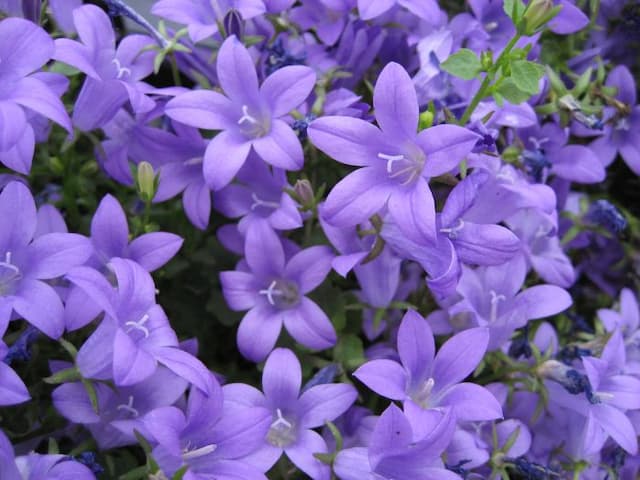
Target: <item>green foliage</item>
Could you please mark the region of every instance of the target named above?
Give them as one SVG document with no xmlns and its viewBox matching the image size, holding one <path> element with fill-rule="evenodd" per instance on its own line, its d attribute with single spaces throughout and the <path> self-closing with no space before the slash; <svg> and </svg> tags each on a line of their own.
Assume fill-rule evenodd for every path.
<svg viewBox="0 0 640 480">
<path fill-rule="evenodd" d="M 442 69 L 455 76 L 468 80 L 475 78 L 480 73 L 482 69 L 481 61 L 473 51 L 465 48 L 462 48 L 452 55 L 444 62 L 440 65 Z"/>
</svg>

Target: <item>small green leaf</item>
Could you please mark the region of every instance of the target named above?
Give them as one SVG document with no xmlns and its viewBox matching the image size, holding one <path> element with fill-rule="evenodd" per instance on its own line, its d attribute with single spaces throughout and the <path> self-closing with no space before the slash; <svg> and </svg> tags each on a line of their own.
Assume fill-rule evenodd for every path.
<svg viewBox="0 0 640 480">
<path fill-rule="evenodd" d="M 504 0 L 503 7 L 505 12 L 510 19 L 517 25 L 520 21 L 526 7 L 522 0 Z"/>
<path fill-rule="evenodd" d="M 474 78 L 482 69 L 481 61 L 475 53 L 469 49 L 463 48 L 458 51 L 441 64 L 441 68 L 451 74 L 458 77 L 469 80 Z"/>
<path fill-rule="evenodd" d="M 572 90 L 572 94 L 576 97 L 580 97 L 584 94 L 591 83 L 591 78 L 594 70 L 590 67 L 580 76 L 576 82 L 574 87 Z"/>
<path fill-rule="evenodd" d="M 517 87 L 512 78 L 507 78 L 501 83 L 496 92 L 503 98 L 509 102 L 513 104 L 519 104 L 527 100 L 530 96 L 528 93 L 524 92 Z"/>
<path fill-rule="evenodd" d="M 539 82 L 544 74 L 544 67 L 536 63 L 525 60 L 519 60 L 511 63 L 511 78 L 518 89 L 531 95 L 538 93 L 539 89 Z"/>
<path fill-rule="evenodd" d="M 349 370 L 357 368 L 365 361 L 363 343 L 356 335 L 348 334 L 341 337 L 334 349 L 334 358 Z"/>
<path fill-rule="evenodd" d="M 90 400 L 91 405 L 93 409 L 96 413 L 99 413 L 99 404 L 96 390 L 92 382 L 89 380 L 82 378 L 81 381 L 86 390 Z"/>
<path fill-rule="evenodd" d="M 43 381 L 48 384 L 52 384 L 54 385 L 73 382 L 76 382 L 82 379 L 81 375 L 77 367 L 72 367 L 57 372 L 51 376 L 43 378 Z"/>
</svg>

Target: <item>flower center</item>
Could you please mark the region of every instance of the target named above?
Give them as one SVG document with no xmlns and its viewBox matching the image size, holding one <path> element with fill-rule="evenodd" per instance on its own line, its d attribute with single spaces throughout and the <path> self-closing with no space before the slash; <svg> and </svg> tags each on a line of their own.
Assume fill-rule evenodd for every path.
<svg viewBox="0 0 640 480">
<path fill-rule="evenodd" d="M 630 130 L 630 124 L 628 119 L 629 118 L 625 116 L 620 118 L 616 121 L 615 126 L 614 125 L 615 130 L 621 130 L 626 131 Z"/>
<path fill-rule="evenodd" d="M 139 411 L 135 408 L 133 407 L 134 399 L 134 398 L 131 394 L 128 398 L 128 402 L 125 404 L 120 404 L 115 408 L 119 411 L 123 411 L 129 414 L 134 418 L 137 418 L 139 415 Z"/>
<path fill-rule="evenodd" d="M 505 296 L 501 294 L 497 294 L 494 290 L 489 291 L 491 299 L 490 300 L 490 321 L 494 323 L 497 319 L 499 302 L 507 300 Z"/>
<path fill-rule="evenodd" d="M 417 404 L 423 408 L 429 408 L 431 396 L 432 391 L 435 385 L 435 381 L 433 378 L 429 378 L 429 379 L 422 383 L 418 389 L 411 396 L 412 400 Z"/>
<path fill-rule="evenodd" d="M 130 68 L 122 67 L 120 61 L 116 58 L 114 58 L 111 63 L 116 67 L 116 79 L 124 79 L 125 77 L 129 77 L 131 76 L 131 72 Z"/>
<path fill-rule="evenodd" d="M 396 179 L 402 185 L 408 185 L 415 181 L 420 175 L 424 167 L 424 162 L 425 160 L 423 155 L 418 155 L 417 158 L 408 157 L 403 154 L 399 154 L 395 155 L 378 152 L 377 157 L 386 161 L 386 170 L 389 175 L 389 178 Z"/>
<path fill-rule="evenodd" d="M 5 253 L 5 260 L 0 262 L 0 296 L 8 295 L 13 293 L 17 282 L 22 278 L 22 274 L 19 268 L 12 263 L 12 254 L 10 251 Z"/>
<path fill-rule="evenodd" d="M 149 315 L 145 314 L 141 319 L 135 322 L 133 321 L 129 321 L 125 323 L 125 326 L 129 328 L 126 329 L 126 333 L 129 333 L 135 330 L 143 333 L 145 339 L 149 337 L 150 333 L 148 328 L 144 326 L 149 319 Z"/>
<path fill-rule="evenodd" d="M 296 438 L 296 432 L 295 425 L 284 417 L 280 409 L 276 409 L 276 417 L 271 425 L 267 435 L 267 441 L 277 447 L 285 447 L 293 443 Z"/>
<path fill-rule="evenodd" d="M 265 136 L 270 130 L 270 123 L 267 121 L 256 117 L 254 113 L 250 112 L 248 105 L 242 105 L 242 115 L 237 122 L 243 134 L 249 138 L 259 138 Z"/>
<path fill-rule="evenodd" d="M 300 297 L 297 285 L 292 282 L 284 280 L 274 280 L 269 284 L 268 288 L 260 290 L 259 294 L 266 296 L 268 302 L 273 306 L 282 309 L 290 308 L 296 305 L 299 301 Z"/>
<path fill-rule="evenodd" d="M 545 150 L 538 146 L 533 150 L 524 150 L 521 155 L 521 160 L 524 165 L 526 170 L 536 182 L 542 182 L 544 175 L 546 169 L 552 166 L 546 155 Z"/>
<path fill-rule="evenodd" d="M 278 209 L 281 205 L 277 202 L 264 200 L 259 197 L 254 191 L 251 196 L 253 200 L 253 204 L 251 206 L 252 211 L 257 209 L 260 207 L 264 207 L 270 209 Z"/>
</svg>

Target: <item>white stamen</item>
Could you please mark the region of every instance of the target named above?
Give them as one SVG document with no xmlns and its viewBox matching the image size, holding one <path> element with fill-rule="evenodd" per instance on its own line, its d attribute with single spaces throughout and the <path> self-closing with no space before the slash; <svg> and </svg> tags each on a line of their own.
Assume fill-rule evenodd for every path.
<svg viewBox="0 0 640 480">
<path fill-rule="evenodd" d="M 150 334 L 149 330 L 143 325 L 149 320 L 149 315 L 145 314 L 141 319 L 136 322 L 132 321 L 125 322 L 125 326 L 131 327 L 126 330 L 127 334 L 133 330 L 137 330 L 143 332 L 145 338 L 148 338 Z"/>
<path fill-rule="evenodd" d="M 120 79 L 125 75 L 130 76 L 132 71 L 128 68 L 124 67 L 122 67 L 120 62 L 117 58 L 113 58 L 112 62 L 116 67 L 118 71 L 116 78 Z"/>
<path fill-rule="evenodd" d="M 541 150 L 542 145 L 545 143 L 549 142 L 549 138 L 545 137 L 539 139 L 535 137 L 529 137 L 528 139 L 531 144 L 538 150 Z"/>
<path fill-rule="evenodd" d="M 383 153 L 378 153 L 377 155 L 379 159 L 387 160 L 387 162 L 386 169 L 388 173 L 392 173 L 393 163 L 397 161 L 403 160 L 405 159 L 404 155 L 400 154 L 401 155 L 391 155 Z"/>
<path fill-rule="evenodd" d="M 139 414 L 138 410 L 133 407 L 133 403 L 134 399 L 133 396 L 129 396 L 128 399 L 128 403 L 126 404 L 121 404 L 116 407 L 118 411 L 124 410 L 125 411 L 131 413 L 136 419 L 139 415 Z"/>
<path fill-rule="evenodd" d="M 254 210 L 260 206 L 263 206 L 276 209 L 280 207 L 279 203 L 276 202 L 266 201 L 259 198 L 256 193 L 252 193 L 252 198 L 254 202 L 251 207 L 251 210 Z"/>
<path fill-rule="evenodd" d="M 238 125 L 240 125 L 245 122 L 247 122 L 251 124 L 256 124 L 258 123 L 257 119 L 249 114 L 248 107 L 247 105 L 243 105 L 242 110 L 243 116 L 237 121 Z"/>
<path fill-rule="evenodd" d="M 628 131 L 630 128 L 630 124 L 628 120 L 628 117 L 622 117 L 616 122 L 615 127 L 616 130 L 621 130 Z"/>
<path fill-rule="evenodd" d="M 487 32 L 491 32 L 498 28 L 499 25 L 498 22 L 494 21 L 493 22 L 489 22 L 485 24 L 484 23 L 484 27 Z"/>
<path fill-rule="evenodd" d="M 183 452 L 182 457 L 183 460 L 195 459 L 209 454 L 214 452 L 217 448 L 217 444 L 210 444 L 199 448 L 191 450 L 187 447 Z"/>
<path fill-rule="evenodd" d="M 8 251 L 5 255 L 5 260 L 4 262 L 0 262 L 0 266 L 2 266 L 8 269 L 13 271 L 16 276 L 20 276 L 20 271 L 18 267 L 12 264 L 12 252 Z"/>
<path fill-rule="evenodd" d="M 498 294 L 493 290 L 490 291 L 491 300 L 490 317 L 490 321 L 494 322 L 497 318 L 497 312 L 499 301 L 505 301 L 506 297 L 502 294 Z"/>
<path fill-rule="evenodd" d="M 285 419 L 282 414 L 280 408 L 276 409 L 277 419 L 271 424 L 271 428 L 276 427 L 283 426 L 287 428 L 292 428 L 292 424 Z"/>
<path fill-rule="evenodd" d="M 465 224 L 463 220 L 459 218 L 454 226 L 449 228 L 441 228 L 440 231 L 442 233 L 446 233 L 449 237 L 453 239 L 457 237 L 457 233 L 463 229 Z"/>
</svg>

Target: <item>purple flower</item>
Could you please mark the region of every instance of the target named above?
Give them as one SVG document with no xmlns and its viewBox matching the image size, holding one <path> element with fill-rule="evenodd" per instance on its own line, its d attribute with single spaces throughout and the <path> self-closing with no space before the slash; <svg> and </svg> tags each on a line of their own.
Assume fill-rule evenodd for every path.
<svg viewBox="0 0 640 480">
<path fill-rule="evenodd" d="M 34 73 L 46 64 L 54 54 L 55 46 L 53 41 L 45 31 L 30 21 L 17 18 L 8 18 L 0 22 L 0 82 L 3 86 L 0 96 L 0 157 L 2 164 L 18 172 L 25 174 L 29 173 L 34 152 L 35 138 L 35 117 L 34 112 L 54 121 L 71 133 L 72 129 L 69 117 L 52 84 L 62 80 L 65 91 L 67 82 L 62 76 L 50 73 Z"/>
<path fill-rule="evenodd" d="M 596 153 L 605 166 L 611 164 L 618 153 L 633 172 L 640 175 L 640 138 L 635 134 L 640 128 L 640 105 L 636 105 L 636 87 L 633 75 L 626 66 L 620 65 L 613 69 L 607 78 L 606 86 L 617 88 L 616 98 L 629 109 L 625 112 L 617 111 L 612 107 L 605 107 L 605 115 L 607 119 L 602 136 L 592 142 L 590 146 Z"/>
<path fill-rule="evenodd" d="M 280 239 L 266 222 L 255 222 L 247 232 L 245 242 L 245 265 L 235 271 L 225 271 L 220 274 L 224 297 L 231 310 L 249 310 L 240 323 L 237 336 L 239 350 L 248 359 L 258 362 L 263 360 L 273 348 L 278 338 L 283 324 L 291 336 L 302 345 L 312 349 L 324 349 L 335 345 L 336 334 L 332 324 L 324 312 L 305 295 L 317 287 L 330 271 L 333 255 L 327 246 L 315 246 L 300 251 L 287 259 Z"/>
<path fill-rule="evenodd" d="M 355 0 L 307 0 L 299 6 L 292 9 L 290 13 L 291 19 L 304 29 L 309 29 L 313 28 L 322 42 L 328 46 L 334 45 L 338 40 L 344 29 L 349 17 L 349 12 L 355 5 Z"/>
<path fill-rule="evenodd" d="M 618 310 L 608 309 L 602 309 L 598 310 L 598 316 L 602 322 L 605 329 L 610 332 L 620 331 L 625 341 L 627 361 L 625 367 L 626 373 L 633 374 L 640 377 L 640 350 L 638 347 L 640 343 L 640 311 L 637 299 L 634 293 L 629 288 L 624 288 L 620 293 L 620 297 Z"/>
<path fill-rule="evenodd" d="M 188 125 L 214 130 L 222 130 L 210 142 L 205 153 L 203 166 L 205 179 L 212 190 L 219 190 L 229 184 L 245 162 L 252 148 L 266 162 L 275 167 L 287 170 L 299 170 L 304 162 L 302 147 L 294 131 L 282 118 L 304 101 L 312 90 L 316 78 L 313 70 L 305 66 L 291 66 L 282 68 L 267 77 L 260 88 L 254 64 L 248 51 L 234 35 L 225 40 L 218 53 L 217 68 L 218 79 L 227 97 L 217 92 L 200 90 L 182 94 L 167 103 L 166 113 L 172 118 Z"/>
<path fill-rule="evenodd" d="M 360 16 L 363 20 L 369 20 L 380 16 L 397 4 L 407 9 L 411 12 L 419 17 L 428 21 L 439 18 L 440 14 L 440 10 L 438 4 L 435 0 L 358 0 L 358 9 Z"/>
<path fill-rule="evenodd" d="M 87 76 L 75 104 L 72 118 L 75 125 L 82 130 L 87 131 L 103 126 L 113 118 L 128 99 L 134 112 L 138 113 L 151 111 L 156 104 L 144 94 L 152 88 L 140 81 L 153 71 L 153 59 L 156 54 L 152 51 L 141 51 L 146 47 L 154 44 L 154 40 L 145 35 L 130 35 L 124 38 L 116 50 L 114 32 L 109 18 L 103 10 L 93 5 L 85 5 L 73 11 L 74 22 L 81 42 L 63 38 L 56 40 L 54 59 L 68 64 L 85 73 Z"/>
<path fill-rule="evenodd" d="M 103 383 L 94 383 L 98 404 L 97 412 L 93 407 L 84 384 L 77 382 L 64 384 L 56 388 L 52 394 L 53 406 L 66 418 L 72 422 L 83 425 L 89 430 L 102 450 L 137 443 L 133 430 L 137 430 L 146 437 L 149 437 L 144 420 L 146 414 L 156 409 L 174 404 L 184 393 L 188 385 L 187 381 L 165 368 L 160 367 L 147 379 L 133 386 L 113 388 Z"/>
<path fill-rule="evenodd" d="M 153 14 L 175 22 L 187 25 L 190 38 L 193 42 L 198 42 L 207 38 L 218 32 L 218 28 L 229 10 L 236 9 L 245 21 L 264 14 L 266 10 L 264 0 L 160 0 L 155 2 L 151 10 Z M 276 4 L 275 0 L 270 1 Z"/>
<path fill-rule="evenodd" d="M 0 217 L 2 224 L 0 231 L 0 332 L 4 332 L 13 311 L 51 338 L 58 339 L 64 331 L 63 308 L 62 301 L 53 287 L 44 282 L 62 276 L 74 267 L 82 264 L 91 256 L 92 249 L 88 240 L 80 235 L 64 233 L 51 233 L 34 238 L 37 222 L 35 203 L 27 187 L 18 182 L 11 182 L 5 187 L 0 195 Z"/>
<path fill-rule="evenodd" d="M 397 63 L 389 63 L 379 76 L 374 93 L 374 107 L 381 130 L 361 119 L 337 116 L 322 117 L 311 124 L 308 130 L 310 139 L 322 151 L 342 163 L 362 167 L 350 174 L 336 185 L 328 196 L 323 211 L 326 221 L 338 227 L 349 227 L 363 222 L 386 206 L 403 233 L 415 241 L 425 238 L 434 240 L 436 236 L 435 204 L 427 179 L 452 171 L 473 148 L 479 136 L 464 128 L 451 125 L 440 125 L 417 133 L 419 110 L 414 86 L 406 71 Z"/>
<path fill-rule="evenodd" d="M 329 468 L 314 457 L 313 453 L 327 453 L 327 446 L 323 438 L 312 429 L 322 425 L 337 418 L 351 406 L 357 397 L 356 388 L 346 384 L 325 384 L 313 386 L 300 394 L 301 381 L 302 377 L 300 364 L 294 353 L 287 349 L 277 348 L 269 355 L 264 368 L 262 379 L 264 394 L 252 387 L 242 384 L 232 384 L 224 386 L 225 400 L 238 412 L 251 412 L 258 408 L 267 408 L 271 416 L 271 424 L 263 439 L 260 449 L 250 458 L 264 470 L 271 468 L 284 452 L 297 467 L 315 480 L 326 480 L 330 478 Z"/>
<path fill-rule="evenodd" d="M 208 390 L 209 372 L 197 358 L 179 348 L 178 340 L 162 308 L 155 303 L 155 286 L 151 277 L 141 266 L 130 260 L 113 258 L 108 266 L 117 282 L 117 288 L 112 286 L 106 278 L 94 269 L 87 267 L 79 267 L 68 273 L 67 278 L 84 292 L 106 315 L 98 327 L 80 348 L 76 359 L 79 370 L 85 378 L 113 379 L 118 386 L 130 386 L 142 381 L 154 374 L 159 362 L 203 390 Z"/>
<path fill-rule="evenodd" d="M 538 285 L 530 287 L 519 293 L 524 283 L 526 272 L 526 264 L 523 258 L 519 256 L 499 266 L 479 267 L 475 269 L 465 268 L 457 289 L 462 299 L 448 309 L 451 316 L 468 317 L 469 324 L 489 327 L 490 332 L 489 351 L 499 348 L 517 328 L 524 326 L 531 319 L 543 318 L 554 315 L 568 308 L 572 303 L 571 297 L 567 291 L 555 285 Z"/>
<path fill-rule="evenodd" d="M 398 332 L 397 346 L 401 364 L 392 360 L 380 359 L 369 361 L 355 371 L 353 375 L 381 396 L 404 402 L 405 413 L 412 421 L 415 435 L 420 436 L 428 422 L 424 420 L 430 409 L 445 407 L 451 408 L 457 421 L 472 421 L 491 420 L 502 416 L 500 405 L 489 391 L 473 383 L 461 382 L 472 373 L 482 359 L 489 341 L 489 331 L 485 328 L 475 328 L 464 331 L 450 338 L 440 349 L 436 355 L 433 334 L 429 325 L 416 311 L 410 311 L 404 316 Z"/>
<path fill-rule="evenodd" d="M 164 473 L 170 476 L 175 474 L 180 468 L 187 467 L 185 478 L 193 480 L 206 480 L 210 479 L 229 480 L 241 479 L 254 480 L 266 480 L 263 471 L 244 461 L 244 457 L 253 452 L 258 448 L 269 427 L 270 416 L 267 408 L 256 408 L 239 412 L 223 408 L 223 396 L 220 387 L 216 382 L 206 394 L 198 390 L 191 390 L 185 411 L 175 407 L 168 407 L 156 409 L 145 416 L 144 421 L 146 427 L 157 444 L 153 451 L 152 455 Z"/>
<path fill-rule="evenodd" d="M 4 433 L 0 429 L 0 479 L 5 480 L 63 480 L 71 478 L 79 480 L 95 480 L 95 476 L 87 467 L 65 455 L 58 454 L 52 455 L 44 455 L 33 453 L 16 457 L 12 445 Z"/>
<path fill-rule="evenodd" d="M 458 475 L 446 469 L 440 457 L 452 438 L 455 427 L 455 421 L 449 413 L 431 412 L 428 433 L 422 436 L 417 435 L 408 419 L 397 406 L 391 405 L 380 416 L 371 437 L 369 448 L 357 447 L 344 450 L 338 453 L 334 467 L 337 476 L 342 480 L 360 480 L 365 479 L 388 480 L 461 480 Z"/>
<path fill-rule="evenodd" d="M 23 381 L 9 365 L 7 359 L 7 354 L 9 350 L 6 344 L 0 340 L 0 368 L 0 406 L 7 406 L 19 404 L 27 401 L 31 398 L 27 389 Z"/>
</svg>

